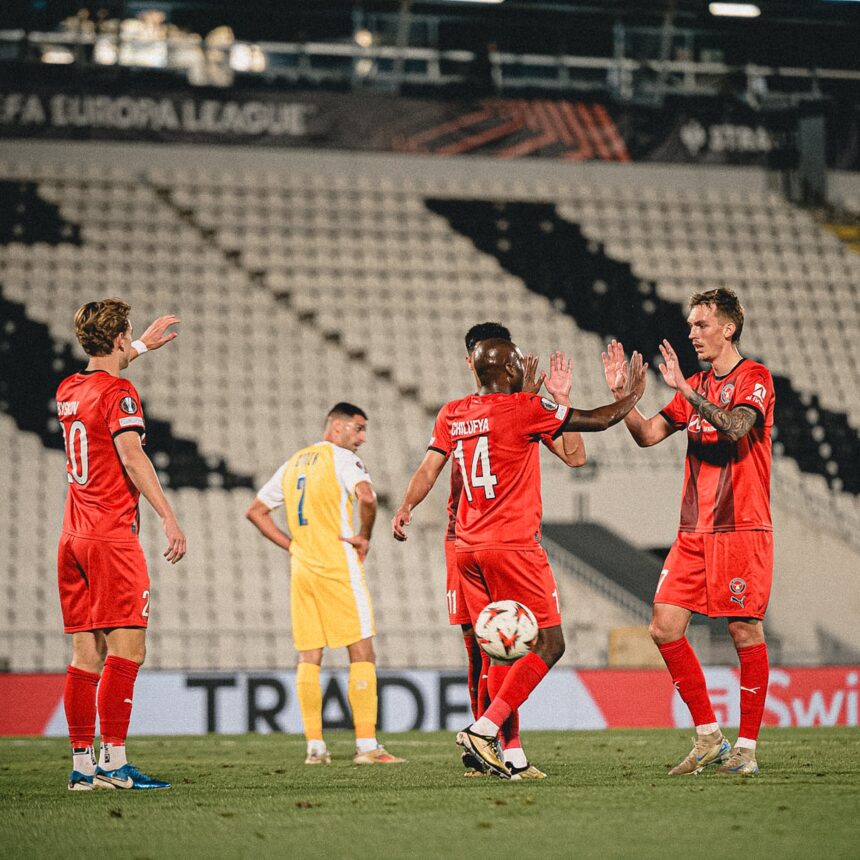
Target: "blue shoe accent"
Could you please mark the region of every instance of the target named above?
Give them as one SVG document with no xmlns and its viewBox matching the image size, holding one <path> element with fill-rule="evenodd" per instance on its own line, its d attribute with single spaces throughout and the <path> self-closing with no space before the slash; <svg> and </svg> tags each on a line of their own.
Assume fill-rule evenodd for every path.
<svg viewBox="0 0 860 860">
<path fill-rule="evenodd" d="M 151 777 L 140 772 L 134 765 L 127 763 L 126 765 L 111 771 L 106 771 L 100 767 L 96 767 L 96 773 L 92 783 L 95 788 L 110 789 L 171 789 L 171 784 Z"/>
<path fill-rule="evenodd" d="M 69 777 L 68 788 L 70 791 L 91 790 L 94 788 L 94 776 L 84 774 L 76 770 L 72 770 Z"/>
</svg>

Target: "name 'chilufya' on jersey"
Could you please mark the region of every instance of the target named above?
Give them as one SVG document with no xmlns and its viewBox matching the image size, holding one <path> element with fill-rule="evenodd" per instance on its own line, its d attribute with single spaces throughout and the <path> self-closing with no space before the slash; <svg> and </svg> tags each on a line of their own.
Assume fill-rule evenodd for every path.
<svg viewBox="0 0 860 860">
<path fill-rule="evenodd" d="M 63 531 L 76 536 L 115 541 L 135 539 L 139 531 L 139 492 L 124 470 L 114 444 L 114 438 L 124 432 L 137 432 L 145 439 L 145 422 L 139 396 L 133 384 L 125 379 L 98 370 L 78 372 L 62 381 L 56 392 L 58 416 L 63 431 L 66 453 L 66 468 L 69 487 L 65 507 Z"/>
<path fill-rule="evenodd" d="M 557 434 L 567 417 L 569 409 L 532 393 L 498 394 L 474 395 L 447 403 L 438 414 L 429 448 L 453 459 L 452 469 L 460 472 L 462 487 L 457 503 L 456 546 L 472 548 L 507 547 L 533 548 L 539 540 L 542 511 L 539 448 L 542 437 Z"/>
<path fill-rule="evenodd" d="M 712 369 L 694 374 L 687 381 L 700 395 L 728 411 L 739 406 L 749 407 L 758 413 L 757 423 L 744 437 L 735 442 L 721 434 L 695 410 L 679 392 L 660 413 L 677 430 L 686 429 L 688 441 L 679 531 L 706 533 L 752 530 L 772 530 L 770 506 L 771 437 L 775 399 L 772 375 L 764 365 L 748 359 L 742 359 L 727 375 L 717 377 Z"/>
</svg>

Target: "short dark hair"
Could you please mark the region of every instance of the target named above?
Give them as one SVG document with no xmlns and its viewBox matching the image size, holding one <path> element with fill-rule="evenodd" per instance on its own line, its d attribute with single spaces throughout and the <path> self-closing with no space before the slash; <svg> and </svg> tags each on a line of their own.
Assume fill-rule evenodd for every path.
<svg viewBox="0 0 860 860">
<path fill-rule="evenodd" d="M 508 328 L 499 323 L 493 322 L 486 322 L 472 326 L 465 335 L 465 342 L 467 355 L 471 355 L 477 343 L 483 340 L 494 339 L 511 340 L 511 334 Z"/>
<path fill-rule="evenodd" d="M 112 354 L 115 337 L 128 331 L 130 307 L 126 302 L 116 298 L 109 298 L 104 300 L 88 302 L 77 310 L 74 321 L 76 337 L 88 356 L 106 356 Z"/>
<path fill-rule="evenodd" d="M 359 407 L 351 403 L 342 401 L 337 403 L 331 408 L 326 417 L 327 421 L 337 418 L 351 418 L 358 415 L 368 420 L 366 413 Z"/>
<path fill-rule="evenodd" d="M 735 324 L 735 330 L 732 336 L 732 343 L 736 342 L 740 339 L 744 323 L 744 309 L 734 291 L 727 288 L 719 288 L 693 294 L 690 299 L 689 306 L 691 310 L 697 306 L 704 305 L 713 306 L 716 313 L 729 320 Z"/>
</svg>

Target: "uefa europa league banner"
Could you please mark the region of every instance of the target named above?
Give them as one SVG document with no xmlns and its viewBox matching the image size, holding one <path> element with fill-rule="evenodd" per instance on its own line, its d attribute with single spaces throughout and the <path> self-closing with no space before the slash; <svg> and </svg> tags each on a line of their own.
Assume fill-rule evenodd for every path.
<svg viewBox="0 0 860 860">
<path fill-rule="evenodd" d="M 792 158 L 797 117 L 791 112 L 762 114 L 733 99 L 676 99 L 659 108 L 618 105 L 599 99 L 530 98 L 432 99 L 368 93 L 200 88 L 159 89 L 130 75 L 113 84 L 98 78 L 75 78 L 69 69 L 61 82 L 29 85 L 25 79 L 0 81 L 0 138 L 45 138 L 274 146 L 452 155 L 478 154 L 491 157 L 757 165 L 784 164 Z M 860 169 L 857 110 L 828 110 L 828 166 L 844 169 Z"/>
<path fill-rule="evenodd" d="M 141 671 L 136 687 L 131 733 L 137 735 L 175 735 L 302 732 L 293 672 L 192 673 Z M 520 711 L 523 729 L 586 729 L 691 726 L 689 713 L 664 670 L 577 670 L 557 667 L 544 679 Z M 857 726 L 860 691 L 860 666 L 803 668 L 772 667 L 764 719 L 764 726 Z M 471 720 L 465 673 L 428 670 L 386 670 L 379 673 L 379 727 L 382 732 L 417 730 L 457 730 Z M 67 732 L 63 703 L 64 674 L 0 674 L 0 735 L 64 736 Z M 726 727 L 739 725 L 739 670 L 735 667 L 708 667 L 704 673 L 719 722 Z M 322 671 L 324 725 L 328 728 L 352 728 L 348 699 L 348 671 Z"/>
</svg>

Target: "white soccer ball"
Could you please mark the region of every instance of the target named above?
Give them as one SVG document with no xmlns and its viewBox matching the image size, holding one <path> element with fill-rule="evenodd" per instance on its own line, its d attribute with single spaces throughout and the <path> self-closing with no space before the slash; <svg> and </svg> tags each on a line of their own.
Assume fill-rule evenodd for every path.
<svg viewBox="0 0 860 860">
<path fill-rule="evenodd" d="M 535 617 L 529 608 L 515 600 L 501 600 L 489 604 L 480 612 L 474 626 L 477 641 L 484 652 L 494 659 L 513 661 L 525 655 L 534 643 L 538 634 L 538 626 Z"/>
</svg>

